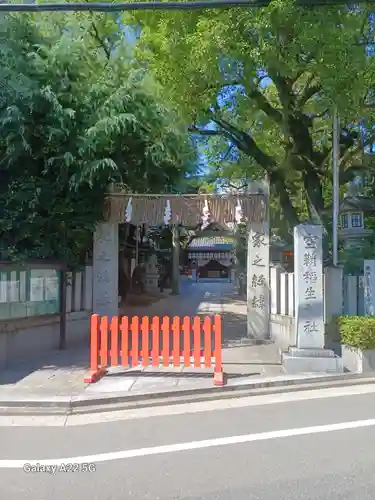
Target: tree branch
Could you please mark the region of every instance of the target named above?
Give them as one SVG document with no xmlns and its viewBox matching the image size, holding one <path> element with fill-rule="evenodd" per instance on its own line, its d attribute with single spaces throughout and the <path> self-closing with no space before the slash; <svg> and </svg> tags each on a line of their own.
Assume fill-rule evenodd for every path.
<svg viewBox="0 0 375 500">
<path fill-rule="evenodd" d="M 270 118 L 274 120 L 277 124 L 281 124 L 283 120 L 282 115 L 280 111 L 273 107 L 264 95 L 259 89 L 254 89 L 249 92 L 249 98 L 253 99 L 261 110 Z"/>
<path fill-rule="evenodd" d="M 231 143 L 229 147 L 221 161 L 223 161 L 227 160 L 227 159 L 232 152 L 235 145 L 234 143 Z"/>
<path fill-rule="evenodd" d="M 240 186 L 235 186 L 237 185 L 233 184 L 229 181 L 223 185 L 225 185 L 225 186 L 238 190 L 238 191 L 243 189 L 247 187 L 248 185 L 248 183 L 244 183 L 244 184 Z"/>
<path fill-rule="evenodd" d="M 220 118 L 216 118 L 212 120 L 219 126 L 221 130 L 211 131 L 211 134 L 216 136 L 221 134 L 233 142 L 238 148 L 256 161 L 259 166 L 265 170 L 269 176 L 270 182 L 275 188 L 278 194 L 284 215 L 291 227 L 299 223 L 298 215 L 291 201 L 283 172 L 279 170 L 276 160 L 260 149 L 250 134 L 239 130 L 234 126 L 228 122 Z M 209 135 L 210 131 L 200 131 L 195 126 L 190 129 L 197 133 L 203 132 L 203 135 Z"/>
<path fill-rule="evenodd" d="M 193 126 L 188 127 L 188 132 L 193 133 L 195 133 L 204 136 L 216 136 L 223 135 L 221 131 L 216 130 L 200 129 L 195 125 L 191 125 Z"/>
<path fill-rule="evenodd" d="M 318 113 L 311 115 L 311 119 L 313 120 L 315 119 L 324 117 L 329 111 L 329 109 L 327 108 L 325 109 L 319 113 Z"/>
<path fill-rule="evenodd" d="M 291 81 L 284 77 L 277 71 L 270 70 L 269 74 L 278 92 L 280 101 L 284 112 L 289 112 L 294 108 L 295 100 L 295 96 L 292 87 Z"/>
<path fill-rule="evenodd" d="M 362 143 L 361 142 L 356 145 L 353 149 L 349 148 L 345 151 L 340 160 L 339 165 L 342 166 L 355 156 L 358 153 L 373 142 L 375 137 L 375 134 L 370 136 L 367 140 Z"/>
<path fill-rule="evenodd" d="M 110 57 L 110 50 L 108 46 L 106 44 L 103 38 L 100 36 L 94 21 L 92 21 L 92 25 L 93 35 L 94 37 L 98 42 L 102 49 L 103 49 L 108 61 L 109 61 Z"/>
<path fill-rule="evenodd" d="M 305 87 L 300 98 L 298 100 L 298 104 L 301 108 L 316 94 L 322 89 L 321 85 L 318 83 L 312 84 L 311 86 L 309 82 Z M 315 78 L 314 76 L 312 80 Z"/>
<path fill-rule="evenodd" d="M 268 173 L 276 169 L 277 165 L 276 160 L 260 149 L 250 134 L 239 130 L 228 122 L 218 118 L 213 120 L 226 133 L 227 137 L 232 138 L 238 148 L 254 159 L 258 164 L 261 167 Z"/>
</svg>

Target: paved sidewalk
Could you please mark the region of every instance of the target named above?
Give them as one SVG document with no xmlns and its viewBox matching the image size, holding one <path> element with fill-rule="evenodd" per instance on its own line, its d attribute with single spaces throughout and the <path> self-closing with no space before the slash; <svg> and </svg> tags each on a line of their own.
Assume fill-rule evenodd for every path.
<svg viewBox="0 0 375 500">
<path fill-rule="evenodd" d="M 84 394 L 112 393 L 128 391 L 134 394 L 148 394 L 180 390 L 195 390 L 213 387 L 212 369 L 157 369 L 114 369 L 100 381 L 88 386 L 82 381 L 88 368 L 88 347 L 84 346 L 60 351 L 52 351 L 38 361 L 21 363 L 15 368 L 0 372 L 0 396 L 3 400 L 7 395 L 53 396 L 76 396 Z M 146 308 L 127 308 L 127 315 L 190 316 L 218 313 L 223 315 L 223 361 L 224 371 L 227 375 L 229 384 L 245 384 L 252 380 L 263 378 L 281 377 L 285 378 L 280 362 L 279 348 L 276 344 L 253 345 L 246 337 L 246 303 L 235 296 L 231 285 L 223 283 L 200 283 L 182 282 L 181 295 L 167 297 Z"/>
</svg>

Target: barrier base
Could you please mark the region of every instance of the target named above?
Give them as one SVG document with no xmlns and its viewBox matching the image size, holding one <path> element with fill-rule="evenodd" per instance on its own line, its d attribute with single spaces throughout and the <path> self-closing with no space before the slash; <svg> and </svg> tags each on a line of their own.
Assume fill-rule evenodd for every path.
<svg viewBox="0 0 375 500">
<path fill-rule="evenodd" d="M 97 369 L 99 370 L 94 371 L 90 371 L 84 378 L 84 383 L 88 383 L 88 384 L 97 382 L 99 380 L 107 373 L 107 369 L 105 367 L 101 367 Z"/>
<path fill-rule="evenodd" d="M 217 386 L 221 386 L 225 385 L 224 377 L 224 373 L 222 372 L 215 372 L 214 375 L 214 385 Z"/>
</svg>

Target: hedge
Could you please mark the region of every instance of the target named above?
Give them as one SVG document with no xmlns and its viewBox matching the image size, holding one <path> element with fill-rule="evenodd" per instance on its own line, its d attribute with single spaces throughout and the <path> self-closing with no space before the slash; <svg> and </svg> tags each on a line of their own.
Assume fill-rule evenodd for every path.
<svg viewBox="0 0 375 500">
<path fill-rule="evenodd" d="M 375 349 L 375 316 L 341 316 L 337 318 L 341 342 L 341 344 L 344 344 L 356 350 L 364 350 Z"/>
</svg>

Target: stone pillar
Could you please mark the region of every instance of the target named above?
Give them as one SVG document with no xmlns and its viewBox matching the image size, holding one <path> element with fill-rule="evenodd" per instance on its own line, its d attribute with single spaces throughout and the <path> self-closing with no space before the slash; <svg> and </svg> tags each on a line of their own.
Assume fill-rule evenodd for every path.
<svg viewBox="0 0 375 500">
<path fill-rule="evenodd" d="M 274 315 L 280 314 L 281 304 L 281 279 L 280 279 L 282 267 L 280 266 L 274 266 L 270 268 L 270 306 L 271 314 L 276 314 Z"/>
<path fill-rule="evenodd" d="M 179 270 L 180 251 L 179 226 L 173 226 L 172 231 L 172 252 L 173 250 L 172 259 L 172 295 L 178 295 L 179 293 L 180 269 Z"/>
<path fill-rule="evenodd" d="M 341 359 L 336 356 L 332 350 L 324 349 L 325 343 L 323 284 L 323 227 L 318 225 L 301 224 L 294 229 L 295 279 L 295 317 L 297 347 L 290 347 L 288 352 L 282 354 L 282 360 L 285 371 L 290 372 L 343 372 Z"/>
<path fill-rule="evenodd" d="M 157 256 L 153 253 L 149 258 L 148 262 L 146 264 L 146 280 L 145 287 L 147 291 L 154 292 L 158 290 L 159 286 L 159 275 L 157 267 Z"/>
<path fill-rule="evenodd" d="M 289 311 L 289 305 L 288 301 L 289 299 L 289 295 L 288 291 L 289 289 L 288 284 L 289 286 L 289 277 L 288 273 L 280 273 L 280 314 L 286 316 L 288 315 Z"/>
<path fill-rule="evenodd" d="M 343 268 L 336 266 L 332 266 L 324 268 L 324 312 L 325 334 L 325 347 L 336 351 L 337 352 L 342 352 L 337 322 L 331 320 L 334 318 L 343 314 L 344 298 L 344 289 Z"/>
<path fill-rule="evenodd" d="M 294 277 L 294 273 L 289 273 L 288 276 L 288 315 L 294 317 L 295 315 L 295 301 L 294 284 L 295 286 Z"/>
<path fill-rule="evenodd" d="M 102 316 L 107 316 L 111 318 L 118 315 L 118 277 L 119 253 L 118 230 L 118 224 L 106 222 L 104 223 L 99 223 L 94 234 L 93 267 L 93 306 L 92 311 Z"/>
<path fill-rule="evenodd" d="M 297 344 L 298 348 L 324 348 L 324 313 L 323 290 L 323 237 L 322 226 L 308 225 L 301 224 L 294 229 L 295 278 L 296 314 Z"/>
<path fill-rule="evenodd" d="M 90 311 L 91 313 L 93 306 L 93 267 L 91 266 L 85 266 L 84 279 L 84 310 L 86 311 Z"/>
<path fill-rule="evenodd" d="M 343 314 L 344 293 L 343 292 L 344 288 L 343 277 L 343 269 L 340 267 L 332 267 L 324 268 L 324 321 L 327 325 L 331 320 L 333 316 L 339 316 Z"/>
<path fill-rule="evenodd" d="M 358 276 L 348 276 L 344 276 L 344 314 L 349 315 L 358 315 Z"/>
<path fill-rule="evenodd" d="M 247 275 L 247 334 L 250 339 L 263 340 L 269 338 L 269 316 L 270 312 L 269 303 L 269 256 L 270 252 L 269 243 L 269 231 L 268 222 L 263 223 L 251 223 L 248 236 Z"/>
<path fill-rule="evenodd" d="M 375 315 L 375 260 L 365 260 L 364 263 L 364 309 L 365 315 Z"/>
</svg>

